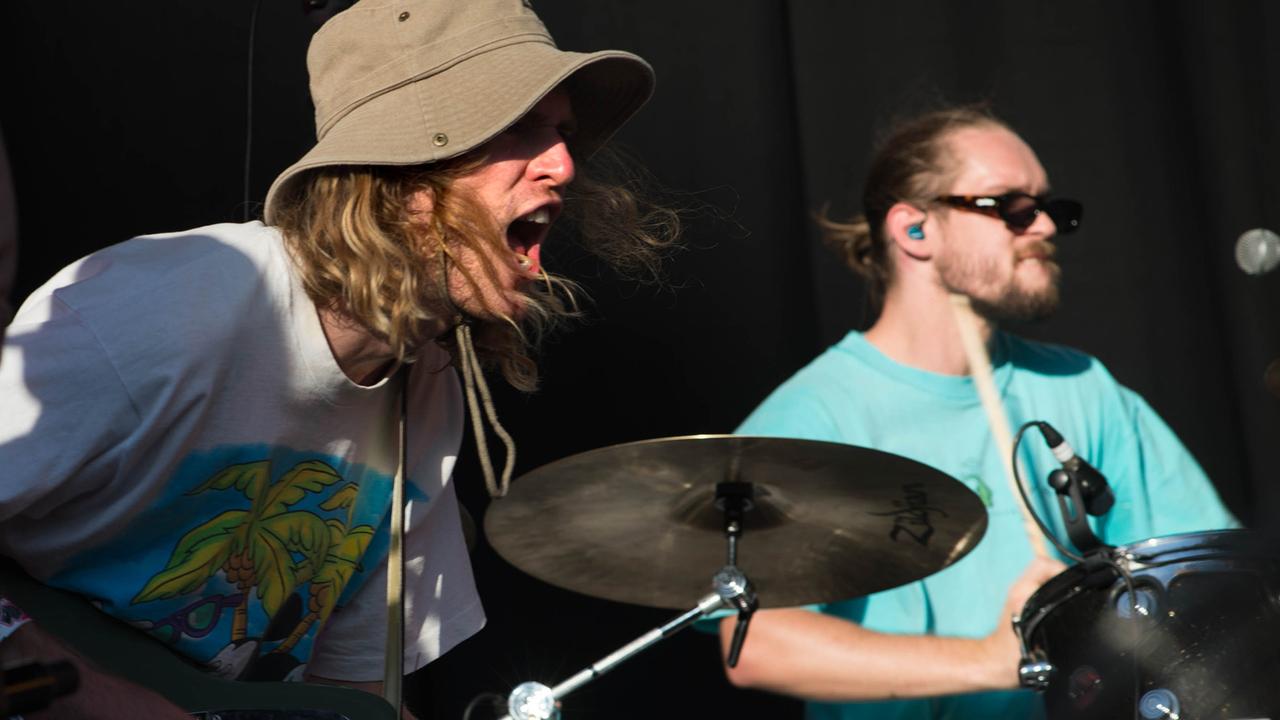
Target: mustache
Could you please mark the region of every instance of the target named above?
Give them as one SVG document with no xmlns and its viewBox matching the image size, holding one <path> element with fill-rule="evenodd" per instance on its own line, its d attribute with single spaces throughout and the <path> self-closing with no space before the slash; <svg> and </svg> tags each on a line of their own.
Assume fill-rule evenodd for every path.
<svg viewBox="0 0 1280 720">
<path fill-rule="evenodd" d="M 1032 258 L 1042 258 L 1046 260 L 1053 260 L 1057 253 L 1057 247 L 1050 242 L 1043 240 L 1035 240 L 1020 248 L 1015 254 L 1015 260 L 1022 260 Z"/>
</svg>

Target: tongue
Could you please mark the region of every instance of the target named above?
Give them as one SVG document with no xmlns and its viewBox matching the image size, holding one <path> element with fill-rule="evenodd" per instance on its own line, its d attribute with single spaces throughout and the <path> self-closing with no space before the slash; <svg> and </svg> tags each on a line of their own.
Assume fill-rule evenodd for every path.
<svg viewBox="0 0 1280 720">
<path fill-rule="evenodd" d="M 540 273 L 540 244 L 536 244 L 526 250 L 526 256 L 529 257 L 532 262 L 528 270 L 531 274 L 536 274 Z"/>
</svg>

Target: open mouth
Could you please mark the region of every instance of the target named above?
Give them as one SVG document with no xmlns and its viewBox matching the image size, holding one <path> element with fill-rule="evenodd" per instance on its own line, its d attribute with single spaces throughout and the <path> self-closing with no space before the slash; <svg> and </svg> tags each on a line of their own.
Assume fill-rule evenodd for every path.
<svg viewBox="0 0 1280 720">
<path fill-rule="evenodd" d="M 517 266 L 521 272 L 531 276 L 537 276 L 541 273 L 540 260 L 540 248 L 556 215 L 555 208 L 547 204 L 515 220 L 507 227 L 506 238 L 509 246 L 516 256 Z"/>
</svg>

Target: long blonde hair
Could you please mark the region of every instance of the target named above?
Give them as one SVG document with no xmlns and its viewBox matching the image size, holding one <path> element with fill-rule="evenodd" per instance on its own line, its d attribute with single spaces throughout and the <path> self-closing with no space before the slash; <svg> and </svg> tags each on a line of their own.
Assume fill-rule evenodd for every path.
<svg viewBox="0 0 1280 720">
<path fill-rule="evenodd" d="M 318 308 L 334 308 L 389 344 L 397 358 L 411 361 L 423 343 L 434 340 L 453 352 L 451 333 L 432 338 L 425 335 L 432 319 L 452 324 L 466 320 L 449 295 L 447 273 L 455 268 L 474 289 L 481 283 L 464 264 L 451 261 L 461 248 L 470 248 L 480 260 L 479 273 L 492 285 L 500 275 L 494 261 L 510 251 L 492 217 L 474 199 L 454 188 L 454 181 L 485 163 L 482 155 L 474 154 L 455 160 L 419 166 L 331 166 L 314 169 L 298 180 L 294 190 L 278 211 L 276 221 L 306 291 Z M 645 178 L 617 155 L 605 150 L 593 157 L 593 167 L 605 167 L 608 179 L 595 178 L 587 167 L 569 188 L 567 209 L 574 218 L 584 248 L 631 276 L 656 277 L 663 252 L 674 245 L 680 231 L 679 213 L 648 201 L 644 192 Z M 519 321 L 495 312 L 499 320 L 475 324 L 473 337 L 482 364 L 498 368 L 512 386 L 527 391 L 537 388 L 538 370 L 531 353 L 548 330 L 578 313 L 578 289 L 571 281 L 544 272 L 543 281 L 527 287 Z M 414 212 L 413 198 L 425 190 L 433 200 L 428 218 Z M 475 294 L 484 303 L 484 292 Z"/>
</svg>

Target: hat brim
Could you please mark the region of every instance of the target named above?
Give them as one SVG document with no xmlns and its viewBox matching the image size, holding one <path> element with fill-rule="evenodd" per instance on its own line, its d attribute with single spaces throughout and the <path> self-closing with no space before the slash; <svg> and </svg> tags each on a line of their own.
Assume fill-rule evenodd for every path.
<svg viewBox="0 0 1280 720">
<path fill-rule="evenodd" d="M 411 166 L 453 158 L 479 147 L 526 115 L 545 95 L 563 84 L 570 97 L 578 128 L 569 144 L 578 157 L 590 157 L 649 99 L 654 87 L 653 69 L 642 59 L 630 53 L 610 50 L 584 54 L 562 51 L 545 42 L 523 42 L 499 48 L 464 59 L 456 65 L 370 99 L 337 121 L 307 154 L 276 178 L 267 195 L 264 214 L 267 224 L 273 224 L 279 207 L 288 200 L 298 175 L 315 168 L 337 165 L 372 165 Z M 474 78 L 495 78 L 492 82 L 476 83 Z"/>
</svg>

